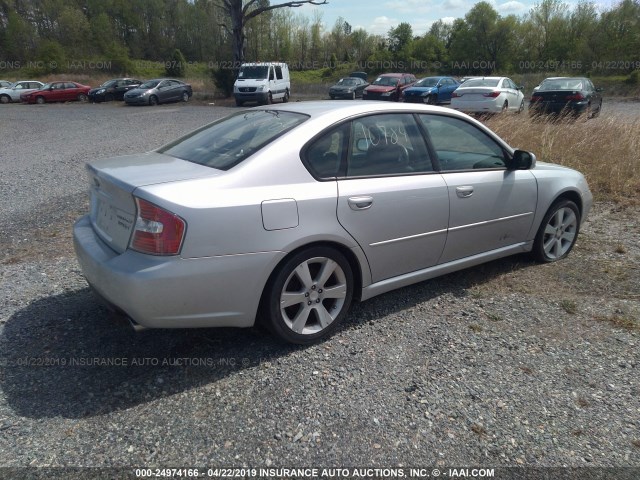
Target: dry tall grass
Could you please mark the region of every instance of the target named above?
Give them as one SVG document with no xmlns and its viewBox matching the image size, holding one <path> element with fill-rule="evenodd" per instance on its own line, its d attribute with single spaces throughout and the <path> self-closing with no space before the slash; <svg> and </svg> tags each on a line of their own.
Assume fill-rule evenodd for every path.
<svg viewBox="0 0 640 480">
<path fill-rule="evenodd" d="M 500 115 L 487 119 L 485 123 L 513 147 L 531 151 L 536 154 L 538 160 L 567 166 L 580 171 L 584 174 L 596 199 L 615 201 L 624 204 L 640 204 L 640 119 L 604 111 L 599 117 L 590 120 L 566 118 L 554 121 L 538 118 L 530 118 L 527 114 L 513 115 Z"/>
</svg>

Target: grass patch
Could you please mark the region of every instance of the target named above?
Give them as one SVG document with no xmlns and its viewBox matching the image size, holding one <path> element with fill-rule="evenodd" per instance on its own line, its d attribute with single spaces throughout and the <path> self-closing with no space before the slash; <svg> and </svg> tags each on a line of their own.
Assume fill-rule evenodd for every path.
<svg viewBox="0 0 640 480">
<path fill-rule="evenodd" d="M 570 314 L 574 314 L 577 313 L 577 304 L 575 301 L 571 300 L 561 300 L 560 303 L 561 308 L 566 312 Z"/>
<path fill-rule="evenodd" d="M 534 152 L 540 161 L 554 163 L 576 169 L 584 174 L 596 199 L 613 201 L 623 204 L 632 204 L 637 205 L 640 191 L 640 164 L 637 160 L 637 153 L 640 149 L 640 120 L 609 113 L 604 110 L 601 116 L 595 119 L 586 120 L 582 118 L 575 119 L 567 118 L 554 121 L 543 119 L 531 118 L 527 115 L 497 115 L 486 120 L 486 124 L 513 147 Z"/>
<path fill-rule="evenodd" d="M 638 319 L 628 315 L 620 314 L 616 314 L 607 316 L 601 315 L 594 317 L 596 321 L 602 321 L 607 322 L 619 328 L 631 331 L 635 331 L 640 330 L 640 322 Z"/>
</svg>

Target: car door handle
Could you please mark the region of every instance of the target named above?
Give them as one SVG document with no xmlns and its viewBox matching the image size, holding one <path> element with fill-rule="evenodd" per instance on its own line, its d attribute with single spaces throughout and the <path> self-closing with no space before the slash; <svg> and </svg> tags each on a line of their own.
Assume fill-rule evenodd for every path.
<svg viewBox="0 0 640 480">
<path fill-rule="evenodd" d="M 357 196 L 355 197 L 351 197 L 347 200 L 349 205 L 352 210 L 364 210 L 369 209 L 372 205 L 373 201 L 373 197 L 369 196 Z"/>
<path fill-rule="evenodd" d="M 456 187 L 456 192 L 458 197 L 461 198 L 467 198 L 472 196 L 474 190 L 472 186 L 458 186 L 460 187 Z"/>
</svg>

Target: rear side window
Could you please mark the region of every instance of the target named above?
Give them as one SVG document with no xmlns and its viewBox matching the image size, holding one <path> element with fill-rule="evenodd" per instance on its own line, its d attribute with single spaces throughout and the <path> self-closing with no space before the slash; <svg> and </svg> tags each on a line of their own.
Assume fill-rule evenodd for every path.
<svg viewBox="0 0 640 480">
<path fill-rule="evenodd" d="M 501 146 L 488 135 L 477 127 L 461 119 L 439 115 L 420 115 L 420 119 L 427 131 L 437 156 L 442 171 L 453 171 L 477 169 L 487 169 L 491 168 L 502 169 L 506 168 L 505 153 Z"/>
<path fill-rule="evenodd" d="M 188 161 L 222 170 L 227 170 L 238 164 L 280 136 L 304 122 L 309 116 L 296 113 L 270 110 L 253 110 L 236 114 L 204 127 L 160 149 L 158 152 Z"/>
<path fill-rule="evenodd" d="M 323 134 L 319 137 L 311 142 L 304 152 L 304 157 L 306 165 L 315 177 L 325 179 L 334 178 L 339 175 L 340 166 L 347 144 L 346 140 L 349 133 L 349 123 L 346 123 Z"/>
<path fill-rule="evenodd" d="M 352 124 L 349 153 L 347 163 L 347 177 L 391 175 L 403 175 L 415 173 L 421 173 L 433 171 L 432 163 L 428 155 L 426 145 L 413 116 L 409 114 L 384 114 L 365 117 L 353 121 Z"/>
<path fill-rule="evenodd" d="M 276 75 L 276 79 L 280 80 L 284 78 L 283 77 L 282 69 L 280 66 L 276 66 L 275 69 Z"/>
</svg>

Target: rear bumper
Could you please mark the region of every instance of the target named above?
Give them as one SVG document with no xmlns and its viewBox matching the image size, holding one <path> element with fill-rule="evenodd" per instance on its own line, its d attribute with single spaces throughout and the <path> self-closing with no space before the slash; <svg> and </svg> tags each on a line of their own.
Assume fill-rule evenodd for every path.
<svg viewBox="0 0 640 480">
<path fill-rule="evenodd" d="M 494 98 L 489 101 L 452 101 L 450 106 L 454 109 L 459 111 L 473 113 L 498 113 L 502 112 L 502 103 L 497 104 Z"/>
<path fill-rule="evenodd" d="M 253 325 L 264 285 L 273 266 L 284 254 L 280 252 L 272 252 L 191 259 L 146 255 L 128 250 L 120 255 L 101 241 L 92 228 L 89 217 L 85 215 L 74 224 L 74 248 L 85 278 L 92 288 L 115 310 L 127 316 L 141 327 L 154 328 L 243 327 L 249 327 Z"/>
<path fill-rule="evenodd" d="M 579 115 L 586 112 L 589 107 L 589 101 L 585 101 L 581 102 L 572 102 L 568 103 L 564 102 L 560 103 L 544 102 L 529 103 L 529 111 L 531 115 L 540 114 L 559 114 L 566 113 Z"/>
</svg>

